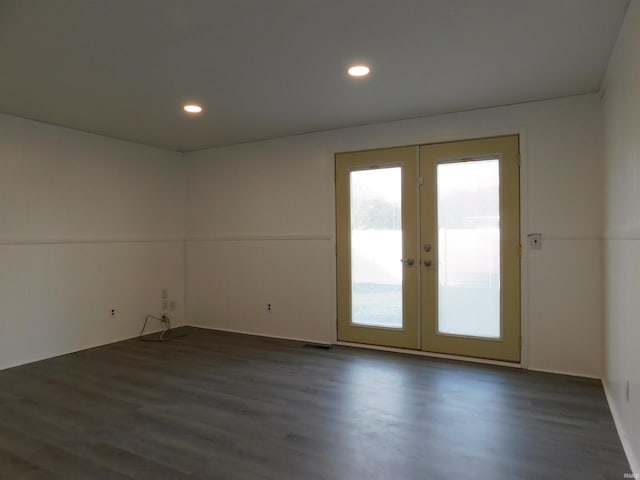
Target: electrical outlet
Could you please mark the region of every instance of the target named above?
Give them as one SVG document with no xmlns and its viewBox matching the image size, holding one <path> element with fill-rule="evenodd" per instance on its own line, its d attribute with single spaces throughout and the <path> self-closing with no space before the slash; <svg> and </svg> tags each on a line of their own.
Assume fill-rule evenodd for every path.
<svg viewBox="0 0 640 480">
<path fill-rule="evenodd" d="M 177 309 L 177 305 L 176 301 L 170 301 L 169 304 L 169 310 L 171 311 L 175 311 Z"/>
<path fill-rule="evenodd" d="M 540 233 L 532 233 L 528 235 L 529 245 L 530 249 L 542 249 L 542 234 Z"/>
<path fill-rule="evenodd" d="M 267 305 L 267 311 L 268 313 L 272 313 L 272 305 L 273 304 L 269 303 Z"/>
<path fill-rule="evenodd" d="M 112 309 L 111 310 L 111 316 L 114 317 L 116 316 L 116 309 L 114 308 Z"/>
</svg>

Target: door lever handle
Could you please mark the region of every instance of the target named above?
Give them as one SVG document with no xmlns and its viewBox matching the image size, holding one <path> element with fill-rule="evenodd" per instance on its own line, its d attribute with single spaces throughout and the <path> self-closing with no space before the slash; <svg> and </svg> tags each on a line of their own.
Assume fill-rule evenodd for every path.
<svg viewBox="0 0 640 480">
<path fill-rule="evenodd" d="M 424 260 L 423 265 L 424 263 L 424 266 L 428 268 L 432 266 L 432 261 L 430 260 Z"/>
<path fill-rule="evenodd" d="M 409 266 L 413 266 L 415 264 L 415 260 L 412 258 L 408 258 L 410 259 L 401 259 L 400 261 L 405 264 Z"/>
</svg>

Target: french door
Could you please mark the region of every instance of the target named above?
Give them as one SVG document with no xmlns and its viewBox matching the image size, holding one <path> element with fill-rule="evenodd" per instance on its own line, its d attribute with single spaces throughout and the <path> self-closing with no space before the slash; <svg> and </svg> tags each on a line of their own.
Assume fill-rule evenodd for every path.
<svg viewBox="0 0 640 480">
<path fill-rule="evenodd" d="M 336 171 L 338 340 L 518 362 L 520 358 L 519 150 L 517 135 L 484 139 L 336 154 Z"/>
</svg>

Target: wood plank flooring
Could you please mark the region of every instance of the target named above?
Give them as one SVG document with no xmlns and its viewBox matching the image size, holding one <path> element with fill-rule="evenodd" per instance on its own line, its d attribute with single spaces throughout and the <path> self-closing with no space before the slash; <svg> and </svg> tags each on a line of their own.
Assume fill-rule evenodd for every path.
<svg viewBox="0 0 640 480">
<path fill-rule="evenodd" d="M 189 335 L 165 344 L 125 341 L 0 372 L 0 479 L 390 479 L 394 480 L 433 479 L 621 479 L 629 469 L 599 381 L 337 346 L 329 350 L 306 347 L 300 343 L 184 327 Z"/>
</svg>

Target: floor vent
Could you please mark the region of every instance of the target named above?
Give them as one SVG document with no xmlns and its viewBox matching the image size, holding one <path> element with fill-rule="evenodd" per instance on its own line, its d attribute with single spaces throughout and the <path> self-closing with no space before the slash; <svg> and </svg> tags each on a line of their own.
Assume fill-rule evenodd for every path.
<svg viewBox="0 0 640 480">
<path fill-rule="evenodd" d="M 302 347 L 306 348 L 310 348 L 326 350 L 330 350 L 332 347 L 331 345 L 327 344 L 326 344 L 307 343 Z"/>
</svg>

